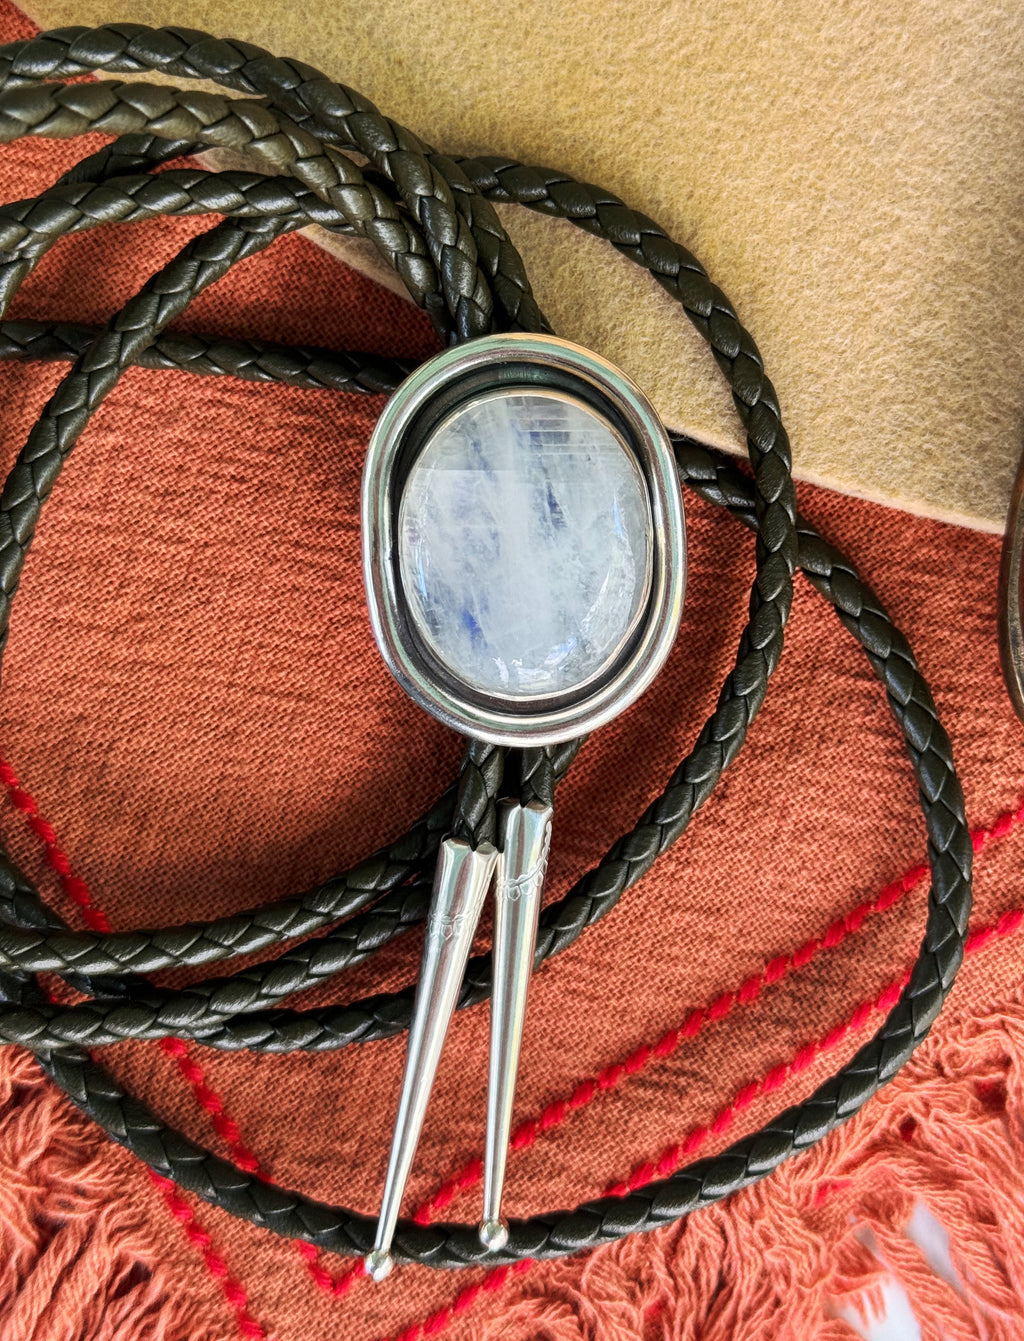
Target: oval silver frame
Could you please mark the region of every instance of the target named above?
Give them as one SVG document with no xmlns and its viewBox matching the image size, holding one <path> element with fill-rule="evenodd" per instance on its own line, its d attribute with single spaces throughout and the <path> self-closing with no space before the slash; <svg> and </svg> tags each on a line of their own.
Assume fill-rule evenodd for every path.
<svg viewBox="0 0 1024 1341">
<path fill-rule="evenodd" d="M 443 722 L 461 732 L 502 746 L 553 745 L 587 733 L 611 720 L 645 690 L 661 668 L 675 640 L 682 614 L 686 577 L 685 523 L 674 455 L 666 432 L 652 404 L 625 374 L 592 351 L 552 336 L 511 333 L 484 337 L 442 352 L 414 371 L 391 396 L 373 432 L 364 465 L 362 492 L 362 547 L 365 586 L 374 638 L 390 671 L 413 700 Z M 414 423 L 438 393 L 469 375 L 495 368 L 494 387 L 502 385 L 501 368 L 510 364 L 530 364 L 538 387 L 544 386 L 544 369 L 580 380 L 617 413 L 646 480 L 653 528 L 652 586 L 643 622 L 630 648 L 607 678 L 577 699 L 556 706 L 502 711 L 461 693 L 455 683 L 442 683 L 429 666 L 406 619 L 394 532 L 394 475 Z M 518 382 L 508 390 L 523 390 Z"/>
</svg>

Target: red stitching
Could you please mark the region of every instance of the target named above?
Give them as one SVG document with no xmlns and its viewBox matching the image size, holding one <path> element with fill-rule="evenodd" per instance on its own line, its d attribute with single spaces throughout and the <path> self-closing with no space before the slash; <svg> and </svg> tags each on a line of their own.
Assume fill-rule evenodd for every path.
<svg viewBox="0 0 1024 1341">
<path fill-rule="evenodd" d="M 43 842 L 48 863 L 57 872 L 63 889 L 82 910 L 84 919 L 92 929 L 108 933 L 111 928 L 105 912 L 94 903 L 87 882 L 73 874 L 69 857 L 60 846 L 54 828 L 41 814 L 34 798 L 21 784 L 9 763 L 0 757 L 0 779 L 6 786 L 13 806 L 27 817 L 29 825 Z M 224 1142 L 239 1168 L 270 1179 L 254 1153 L 242 1140 L 239 1125 L 228 1113 L 222 1097 L 209 1084 L 199 1063 L 189 1056 L 186 1042 L 172 1037 L 159 1040 L 160 1049 L 172 1057 L 200 1107 L 210 1115 L 214 1129 Z M 320 1265 L 320 1252 L 311 1245 L 301 1245 L 311 1250 L 312 1257 L 301 1251 L 310 1277 L 320 1289 L 337 1297 L 344 1295 L 365 1271 L 361 1263 L 335 1279 Z"/>
<path fill-rule="evenodd" d="M 779 1088 L 786 1081 L 799 1074 L 821 1055 L 837 1047 L 850 1031 L 850 1026 L 845 1025 L 831 1031 L 819 1040 L 810 1042 L 800 1047 L 791 1058 L 740 1089 L 729 1104 L 725 1105 L 713 1118 L 709 1127 L 695 1128 L 684 1140 L 683 1147 L 676 1143 L 661 1152 L 655 1165 L 648 1161 L 634 1167 L 625 1183 L 616 1183 L 609 1186 L 606 1195 L 623 1195 L 653 1180 L 653 1171 L 664 1177 L 679 1167 L 681 1154 L 693 1154 L 703 1145 L 712 1133 L 719 1134 L 728 1128 L 739 1114 L 758 1097 Z M 864 1027 L 873 1013 L 887 1014 L 910 977 L 909 972 L 855 1009 L 854 1015 L 861 1021 L 857 1028 Z"/>
<path fill-rule="evenodd" d="M 159 1043 L 160 1049 L 173 1058 L 182 1076 L 189 1085 L 198 1104 L 211 1115 L 212 1125 L 223 1140 L 236 1164 L 244 1170 L 256 1173 L 265 1178 L 267 1174 L 252 1151 L 242 1140 L 238 1124 L 227 1112 L 223 1099 L 208 1083 L 200 1065 L 189 1055 L 187 1045 L 184 1040 L 175 1037 L 161 1039 Z"/>
<path fill-rule="evenodd" d="M 266 1341 L 269 1333 L 248 1311 L 248 1296 L 243 1286 L 231 1276 L 224 1258 L 213 1248 L 210 1235 L 197 1218 L 193 1209 L 178 1193 L 173 1182 L 149 1169 L 150 1178 L 161 1193 L 171 1213 L 181 1224 L 185 1235 L 200 1254 L 209 1274 L 218 1281 L 221 1291 L 236 1317 L 240 1334 L 247 1338 L 261 1338 Z"/>
<path fill-rule="evenodd" d="M 84 920 L 91 929 L 108 933 L 111 929 L 105 913 L 94 905 L 86 883 L 72 873 L 69 858 L 59 844 L 53 827 L 44 819 L 34 798 L 23 788 L 9 763 L 0 758 L 0 779 L 6 787 L 12 806 L 26 817 L 29 826 L 43 843 L 45 857 L 49 865 L 57 874 L 65 893 L 82 911 Z"/>
<path fill-rule="evenodd" d="M 268 1181 L 272 1181 L 268 1172 L 248 1146 L 242 1141 L 238 1124 L 227 1112 L 222 1098 L 208 1083 L 201 1067 L 189 1054 L 186 1043 L 178 1038 L 160 1039 L 160 1048 L 175 1059 L 180 1072 L 190 1087 L 199 1105 L 211 1115 L 213 1126 L 225 1142 L 238 1167 L 257 1174 Z M 320 1251 L 313 1245 L 295 1240 L 295 1249 L 302 1258 L 312 1282 L 322 1291 L 335 1297 L 343 1296 L 360 1276 L 365 1274 L 365 1268 L 361 1262 L 334 1278 L 322 1264 Z"/>
<path fill-rule="evenodd" d="M 570 1113 L 584 1107 L 602 1091 L 614 1089 L 625 1076 L 635 1074 L 654 1059 L 668 1057 L 684 1039 L 693 1038 L 711 1023 L 724 1019 L 738 1004 L 747 1005 L 756 1000 L 763 988 L 780 980 L 796 968 L 804 967 L 821 951 L 835 949 L 843 940 L 859 931 L 867 918 L 888 909 L 920 883 L 928 873 L 927 866 L 918 864 L 884 887 L 876 897 L 866 900 L 831 924 L 824 937 L 812 937 L 791 954 L 770 959 L 761 972 L 748 978 L 737 992 L 723 992 L 707 1007 L 691 1009 L 681 1025 L 666 1032 L 653 1045 L 643 1044 L 625 1059 L 580 1082 L 570 1098 L 553 1100 L 540 1114 L 522 1121 L 512 1133 L 511 1146 L 516 1151 L 533 1145 L 540 1133 L 562 1123 Z M 471 1186 L 483 1175 L 480 1160 L 471 1161 L 445 1182 L 414 1213 L 419 1223 L 428 1223 L 433 1213 L 450 1205 L 456 1190 Z M 1015 810 L 1001 815 L 990 825 L 980 827 L 971 834 L 975 852 L 980 852 L 991 840 L 1004 837 L 1024 821 L 1024 802 Z M 814 1061 L 814 1052 L 797 1058 L 797 1069 L 803 1069 Z M 835 1042 L 850 1028 L 862 1027 L 857 1011 L 849 1026 L 842 1026 Z M 857 1008 L 870 1014 L 871 1002 Z M 784 1078 L 774 1077 L 773 1088 L 777 1088 Z M 472 1169 L 480 1169 L 478 1177 L 470 1177 Z"/>
<path fill-rule="evenodd" d="M 831 950 L 861 929 L 867 918 L 890 908 L 928 875 L 928 866 L 918 863 L 883 888 L 875 898 L 866 900 L 832 923 L 824 937 L 810 939 L 790 955 L 777 956 L 767 963 L 761 973 L 748 977 L 737 993 L 723 992 L 708 1007 L 690 1009 L 681 1026 L 669 1030 L 653 1045 L 643 1044 L 622 1062 L 615 1062 L 596 1075 L 580 1081 L 568 1100 L 556 1099 L 538 1115 L 523 1120 L 513 1131 L 509 1146 L 516 1151 L 530 1148 L 540 1133 L 561 1124 L 571 1112 L 588 1105 L 601 1092 L 615 1088 L 625 1075 L 633 1075 L 655 1058 L 668 1057 L 683 1040 L 692 1038 L 709 1024 L 725 1018 L 737 1003 L 746 1005 L 756 1000 L 763 988 L 780 980 L 795 968 L 806 966 L 821 950 Z M 440 1185 L 434 1193 L 414 1210 L 412 1218 L 421 1225 L 429 1224 L 437 1212 L 450 1206 L 457 1191 L 468 1189 L 482 1178 L 482 1163 L 475 1158 Z M 1016 810 L 999 815 L 995 821 L 972 832 L 973 849 L 979 853 L 992 840 L 1004 837 L 1024 821 L 1024 802 Z M 822 1046 L 834 1047 L 850 1029 L 859 1029 L 872 1012 L 871 1001 L 857 1007 L 850 1021 L 831 1031 Z M 788 1067 L 777 1067 L 761 1081 L 764 1094 L 780 1087 L 789 1075 Z M 804 1069 L 814 1061 L 816 1044 L 796 1058 L 796 1069 Z M 684 1152 L 691 1155 L 697 1147 L 688 1143 Z M 346 1279 L 356 1267 L 342 1273 L 340 1280 Z M 1021 920 L 1023 913 L 1006 915 Z M 720 1116 L 718 1121 L 732 1122 Z"/>
<path fill-rule="evenodd" d="M 826 1180 L 819 1184 L 812 1197 L 812 1204 L 816 1207 L 820 1207 L 832 1196 L 849 1186 L 852 1180 L 848 1179 L 839 1179 L 837 1180 Z"/>
<path fill-rule="evenodd" d="M 463 1290 L 451 1304 L 435 1312 L 422 1321 L 413 1325 L 394 1337 L 391 1341 L 421 1341 L 425 1338 L 437 1335 L 456 1317 L 465 1312 L 483 1295 L 497 1292 L 514 1276 L 522 1275 L 536 1264 L 532 1259 L 524 1259 L 510 1267 L 501 1267 L 490 1272 L 479 1282 Z"/>
<path fill-rule="evenodd" d="M 189 1054 L 186 1043 L 178 1038 L 166 1038 L 159 1041 L 160 1048 L 175 1059 L 180 1073 L 189 1085 L 198 1104 L 211 1115 L 213 1126 L 227 1146 L 238 1167 L 271 1181 L 269 1174 L 249 1147 L 242 1141 L 238 1124 L 227 1112 L 223 1099 L 208 1083 L 201 1067 Z M 304 1260 L 308 1274 L 314 1284 L 324 1292 L 336 1297 L 346 1294 L 356 1279 L 366 1273 L 361 1263 L 356 1269 L 351 1268 L 336 1279 L 322 1266 L 320 1251 L 310 1244 L 296 1240 L 295 1249 Z"/>
<path fill-rule="evenodd" d="M 719 1111 L 709 1125 L 693 1129 L 683 1141 L 667 1147 L 658 1157 L 635 1166 L 626 1179 L 609 1185 L 604 1195 L 623 1197 L 657 1177 L 666 1177 L 679 1166 L 683 1158 L 693 1154 L 705 1144 L 711 1134 L 726 1131 L 738 1114 L 750 1102 L 749 1091 L 766 1094 L 797 1074 L 809 1064 L 808 1060 L 834 1047 L 853 1028 L 852 1019 L 859 1020 L 858 1028 L 864 1026 L 874 1012 L 888 1013 L 892 1002 L 910 979 L 909 972 L 854 1010 L 850 1025 L 834 1030 L 823 1038 L 803 1045 L 791 1058 L 739 1090 L 733 1100 Z M 390 1341 L 421 1341 L 424 1337 L 437 1335 L 459 1314 L 471 1307 L 484 1291 L 492 1292 L 502 1288 L 512 1273 L 521 1274 L 539 1263 L 526 1259 L 512 1268 L 501 1268 L 491 1273 L 479 1284 L 462 1291 L 455 1301 L 397 1335 Z M 975 953 L 990 946 L 998 939 L 1018 932 L 1024 922 L 1024 908 L 1002 915 L 996 924 L 982 929 L 967 939 L 966 953 Z M 846 1179 L 822 1183 L 814 1194 L 814 1203 L 818 1205 L 846 1185 Z"/>
<path fill-rule="evenodd" d="M 82 910 L 84 920 L 91 929 L 109 933 L 111 928 L 104 910 L 96 905 L 86 882 L 73 873 L 69 857 L 60 845 L 54 828 L 41 814 L 36 800 L 22 785 L 10 764 L 0 757 L 0 780 L 6 787 L 13 807 L 25 816 L 31 829 L 43 843 L 47 862 L 56 873 L 67 896 Z M 211 1117 L 214 1129 L 224 1142 L 237 1165 L 242 1169 L 268 1177 L 252 1150 L 243 1142 L 237 1121 L 228 1114 L 223 1099 L 209 1084 L 199 1063 L 189 1056 L 185 1042 L 177 1038 L 163 1038 L 159 1043 L 161 1050 L 173 1057 L 182 1076 L 189 1085 L 197 1102 Z M 309 1244 L 312 1251 L 312 1259 L 303 1253 L 310 1276 L 321 1289 L 336 1296 L 345 1295 L 356 1278 L 365 1273 L 361 1267 L 350 1269 L 336 1281 L 319 1263 L 320 1252 Z"/>
<path fill-rule="evenodd" d="M 594 1077 L 582 1080 L 569 1098 L 553 1101 L 536 1119 L 527 1119 L 516 1128 L 511 1139 L 512 1149 L 525 1149 L 534 1143 L 539 1132 L 560 1125 L 570 1113 L 590 1103 L 601 1091 L 614 1088 L 624 1076 L 637 1073 L 653 1059 L 669 1056 L 684 1038 L 692 1038 L 707 1024 L 724 1018 L 736 1004 L 751 1004 L 764 986 L 779 980 L 794 968 L 804 967 L 821 949 L 834 949 L 848 936 L 857 932 L 867 917 L 888 909 L 927 875 L 927 866 L 915 865 L 871 900 L 866 900 L 831 925 L 822 938 L 811 938 L 791 954 L 770 960 L 760 974 L 748 978 L 736 993 L 724 992 L 705 1009 L 692 1009 L 680 1027 L 668 1031 L 653 1045 L 643 1044 L 622 1062 L 612 1064 Z M 86 883 L 75 877 L 50 825 L 43 819 L 33 798 L 21 787 L 10 765 L 0 758 L 0 779 L 8 788 L 13 805 L 28 816 L 31 827 L 43 839 L 49 861 L 66 891 L 96 929 L 110 930 L 104 913 L 93 905 Z M 189 1058 L 182 1039 L 164 1039 L 160 1046 L 174 1058 L 200 1105 L 211 1114 L 214 1126 L 241 1167 L 262 1173 L 257 1158 L 241 1140 L 237 1123 L 227 1115 L 221 1097 L 207 1084 L 199 1064 Z M 736 1101 L 714 1119 L 719 1131 L 730 1125 L 736 1110 L 752 1102 L 758 1087 L 763 1094 L 782 1086 L 791 1070 L 803 1069 L 814 1061 L 818 1051 L 836 1046 L 849 1029 L 859 1029 L 872 1012 L 873 1001 L 857 1007 L 848 1025 L 840 1025 L 819 1044 L 808 1044 L 787 1067 L 776 1067 L 753 1086 L 746 1086 Z M 295 1244 L 315 1285 L 336 1297 L 342 1297 L 366 1271 L 361 1261 L 334 1278 L 319 1265 L 319 1251 L 310 1244 Z M 433 1212 L 449 1205 L 457 1193 L 476 1184 L 482 1176 L 482 1163 L 474 1158 L 413 1212 L 418 1223 L 429 1223 Z M 1024 803 L 998 817 L 993 823 L 971 832 L 974 851 L 979 854 L 991 841 L 1004 837 L 1024 821 Z M 1016 931 L 1024 920 L 1024 909 L 1004 914 L 995 928 L 982 929 L 967 940 L 967 952 L 982 948 L 994 934 L 1006 935 Z M 704 1141 L 708 1129 L 698 1127 L 679 1148 L 688 1155 Z M 666 1157 L 664 1153 L 656 1167 L 663 1168 Z"/>
<path fill-rule="evenodd" d="M 12 805 L 27 817 L 30 828 L 43 842 L 48 863 L 56 871 L 65 892 L 82 909 L 84 919 L 92 929 L 108 933 L 111 929 L 104 911 L 94 904 L 86 882 L 72 874 L 69 858 L 60 846 L 54 829 L 41 815 L 35 799 L 22 787 L 9 763 L 0 758 L 0 779 L 7 788 Z M 267 1338 L 267 1331 L 248 1313 L 248 1298 L 243 1286 L 229 1275 L 226 1261 L 213 1249 L 210 1236 L 200 1223 L 191 1207 L 177 1193 L 172 1182 L 149 1170 L 152 1180 L 162 1193 L 170 1211 L 181 1223 L 188 1239 L 200 1252 L 209 1273 L 215 1279 L 236 1317 L 241 1335 L 247 1338 Z M 240 1164 L 247 1156 L 255 1167 L 255 1158 L 241 1142 L 237 1125 L 227 1114 L 222 1098 L 206 1083 L 201 1067 L 188 1057 L 185 1041 L 175 1038 L 160 1040 L 162 1050 L 174 1057 L 183 1076 L 189 1083 L 198 1102 L 212 1115 L 215 1128 L 228 1142 L 232 1153 Z"/>
</svg>

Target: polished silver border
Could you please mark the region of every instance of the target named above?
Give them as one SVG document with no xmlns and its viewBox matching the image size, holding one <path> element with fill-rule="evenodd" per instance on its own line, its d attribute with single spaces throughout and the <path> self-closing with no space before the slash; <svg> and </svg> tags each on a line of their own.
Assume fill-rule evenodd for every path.
<svg viewBox="0 0 1024 1341">
<path fill-rule="evenodd" d="M 442 352 L 412 373 L 389 400 L 372 434 L 364 468 L 362 494 L 362 533 L 364 578 L 373 633 L 387 666 L 410 696 L 433 715 L 459 731 L 503 746 L 553 744 L 585 734 L 610 721 L 648 687 L 670 652 L 681 618 L 686 576 L 685 526 L 676 466 L 669 438 L 653 406 L 628 377 L 594 352 L 551 336 L 512 333 L 485 337 Z M 392 481 L 397 460 L 414 420 L 438 391 L 471 372 L 512 362 L 524 362 L 565 372 L 585 381 L 616 409 L 629 429 L 629 446 L 637 453 L 648 487 L 654 542 L 651 592 L 644 621 L 631 650 L 608 679 L 575 701 L 545 708 L 542 702 L 506 712 L 474 702 L 432 674 L 411 634 L 404 612 L 393 526 Z"/>
</svg>

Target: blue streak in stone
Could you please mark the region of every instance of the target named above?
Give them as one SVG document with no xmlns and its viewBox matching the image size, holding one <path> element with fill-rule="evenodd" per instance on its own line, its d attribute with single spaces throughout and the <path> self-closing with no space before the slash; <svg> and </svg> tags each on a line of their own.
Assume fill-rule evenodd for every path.
<svg viewBox="0 0 1024 1341">
<path fill-rule="evenodd" d="M 480 626 L 470 610 L 466 609 L 463 613 L 463 624 L 469 632 L 472 641 L 475 646 L 482 639 L 483 634 Z"/>
</svg>

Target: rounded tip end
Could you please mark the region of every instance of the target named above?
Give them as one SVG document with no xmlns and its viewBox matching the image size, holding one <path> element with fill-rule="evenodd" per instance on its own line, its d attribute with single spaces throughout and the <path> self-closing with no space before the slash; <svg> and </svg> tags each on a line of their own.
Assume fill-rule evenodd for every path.
<svg viewBox="0 0 1024 1341">
<path fill-rule="evenodd" d="M 389 1277 L 395 1263 L 389 1252 L 378 1248 L 370 1252 L 364 1259 L 365 1269 L 370 1278 L 378 1283 Z"/>
<path fill-rule="evenodd" d="M 479 1237 L 482 1244 L 488 1251 L 497 1252 L 506 1247 L 509 1239 L 509 1231 L 507 1222 L 503 1219 L 489 1219 L 482 1222 L 479 1227 Z"/>
</svg>

